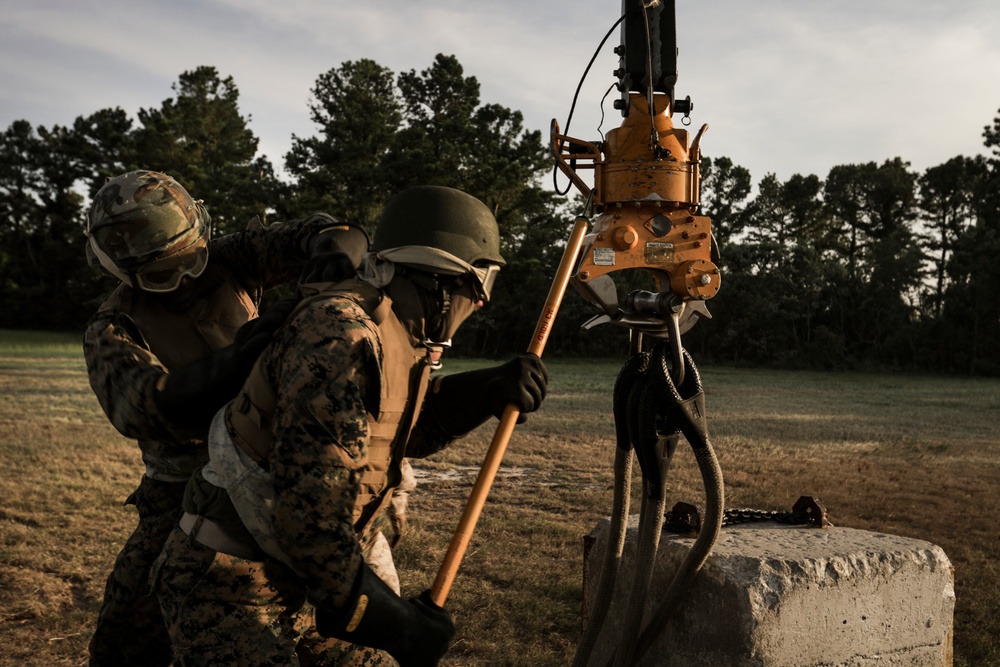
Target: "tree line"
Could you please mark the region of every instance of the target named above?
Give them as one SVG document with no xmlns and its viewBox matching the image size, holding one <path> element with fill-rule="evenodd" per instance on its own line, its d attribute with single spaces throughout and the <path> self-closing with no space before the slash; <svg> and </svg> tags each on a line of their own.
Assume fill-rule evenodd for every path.
<svg viewBox="0 0 1000 667">
<path fill-rule="evenodd" d="M 466 75 L 456 57 L 439 54 L 427 68 L 396 73 L 369 59 L 345 62 L 317 76 L 308 107 L 316 134 L 293 138 L 279 178 L 273 163 L 258 154 L 258 141 L 240 107 L 237 83 L 208 65 L 181 74 L 161 106 L 140 109 L 134 118 L 118 106 L 77 117 L 71 126 L 38 127 L 17 119 L 0 136 L 0 328 L 79 331 L 115 282 L 88 266 L 84 252 L 86 215 L 92 197 L 108 177 L 142 167 L 172 174 L 209 208 L 215 235 L 239 231 L 255 216 L 266 222 L 295 219 L 319 211 L 372 228 L 389 197 L 418 183 L 458 187 L 482 199 L 495 213 L 501 229 L 505 267 L 493 302 L 462 329 L 452 354 L 499 356 L 525 350 L 579 206 L 544 186 L 553 164 L 541 132 L 524 128 L 521 112 L 481 100 L 478 79 Z M 958 156 L 918 174 L 900 156 L 882 162 L 835 166 L 825 177 L 796 175 L 784 181 L 769 173 L 755 184 L 749 171 L 725 157 L 703 158 L 702 212 L 711 217 L 721 255 L 722 291 L 707 304 L 714 317 L 686 333 L 684 343 L 702 359 L 724 363 L 836 369 L 892 369 L 971 374 L 1000 374 L 1000 222 L 1000 114 L 982 131 L 988 155 Z M 627 349 L 627 332 L 614 326 L 581 331 L 580 325 L 595 313 L 571 290 L 551 334 L 547 354 L 620 358 Z"/>
</svg>

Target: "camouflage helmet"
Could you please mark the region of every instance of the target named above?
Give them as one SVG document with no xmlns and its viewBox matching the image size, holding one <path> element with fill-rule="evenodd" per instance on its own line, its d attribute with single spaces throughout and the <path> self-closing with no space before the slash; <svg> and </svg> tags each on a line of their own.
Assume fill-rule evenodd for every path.
<svg viewBox="0 0 1000 667">
<path fill-rule="evenodd" d="M 199 277 L 205 269 L 208 257 L 209 217 L 201 201 L 195 201 L 179 183 L 168 175 L 154 171 L 140 170 L 126 173 L 108 180 L 95 196 L 87 220 L 88 254 L 110 273 L 132 287 L 154 292 L 168 292 L 177 288 L 183 276 Z"/>
<path fill-rule="evenodd" d="M 483 264 L 506 265 L 499 248 L 499 231 L 495 217 L 486 205 L 475 197 L 457 189 L 440 186 L 419 186 L 405 190 L 388 202 L 378 223 L 371 248 L 374 252 L 406 246 L 426 246 L 444 251 L 472 265 Z"/>
</svg>

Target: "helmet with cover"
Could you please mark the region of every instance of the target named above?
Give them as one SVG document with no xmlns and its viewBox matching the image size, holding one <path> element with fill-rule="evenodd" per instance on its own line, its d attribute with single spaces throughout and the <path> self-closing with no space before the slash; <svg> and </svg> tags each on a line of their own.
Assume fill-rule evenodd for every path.
<svg viewBox="0 0 1000 667">
<path fill-rule="evenodd" d="M 475 197 L 457 189 L 441 186 L 418 186 L 401 192 L 386 205 L 375 232 L 371 249 L 379 258 L 440 275 L 470 275 L 476 284 L 476 291 L 484 301 L 488 301 L 497 273 L 506 263 L 500 253 L 499 230 L 495 217 L 486 205 Z"/>
<path fill-rule="evenodd" d="M 89 215 L 87 228 L 88 252 L 104 269 L 131 287 L 151 292 L 171 292 L 179 286 L 184 276 L 198 277 L 206 268 L 208 257 L 209 217 L 201 201 L 195 201 L 179 183 L 168 175 L 154 171 L 140 170 L 126 173 L 108 180 L 95 196 Z"/>
<path fill-rule="evenodd" d="M 428 347 L 447 345 L 464 320 L 489 299 L 498 272 L 506 263 L 499 251 L 499 230 L 495 217 L 480 200 L 462 191 L 442 186 L 419 186 L 401 192 L 386 205 L 375 232 L 369 255 L 361 272 L 362 277 L 378 286 L 389 285 L 395 275 L 402 275 L 414 290 L 412 298 L 396 299 L 394 307 L 408 311 L 404 318 Z"/>
</svg>

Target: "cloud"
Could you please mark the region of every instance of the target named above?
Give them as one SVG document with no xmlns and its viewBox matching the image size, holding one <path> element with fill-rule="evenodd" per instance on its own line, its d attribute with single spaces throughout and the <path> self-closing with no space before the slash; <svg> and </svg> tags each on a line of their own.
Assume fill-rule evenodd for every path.
<svg viewBox="0 0 1000 667">
<path fill-rule="evenodd" d="M 0 124 L 24 117 L 36 125 L 66 124 L 105 107 L 120 107 L 130 113 L 161 104 L 182 72 L 209 64 L 238 84 L 242 111 L 261 140 L 261 150 L 279 167 L 292 135 L 309 136 L 317 131 L 309 119 L 310 90 L 319 75 L 347 60 L 370 58 L 397 72 L 429 67 L 437 53 L 453 54 L 480 83 L 482 99 L 524 112 L 526 127 L 547 133 L 552 118 L 564 124 L 579 80 L 598 43 L 618 17 L 618 0 L 508 0 L 486 3 L 463 0 L 424 0 L 419 3 L 360 3 L 343 0 L 180 0 L 167 6 L 147 0 L 63 0 L 59 2 L 11 3 L 0 16 Z M 759 178 L 769 171 L 784 179 L 796 172 L 824 175 L 836 164 L 904 157 L 921 170 L 957 155 L 983 153 L 981 132 L 1000 106 L 1000 45 L 989 31 L 1000 22 L 1000 2 L 975 0 L 947 4 L 925 0 L 845 0 L 834 3 L 768 0 L 678 1 L 679 93 L 694 100 L 693 126 L 711 125 L 703 144 L 707 155 L 728 155 Z M 585 139 L 598 139 L 602 97 L 614 81 L 616 32 L 598 57 L 582 89 L 570 133 Z M 604 106 L 604 132 L 620 124 L 620 115 L 610 107 L 614 92 Z"/>
</svg>

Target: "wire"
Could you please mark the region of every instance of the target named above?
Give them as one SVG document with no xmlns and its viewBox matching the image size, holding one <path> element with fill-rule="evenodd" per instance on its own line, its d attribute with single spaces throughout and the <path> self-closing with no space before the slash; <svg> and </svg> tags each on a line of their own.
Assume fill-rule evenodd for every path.
<svg viewBox="0 0 1000 667">
<path fill-rule="evenodd" d="M 613 24 L 599 44 L 582 75 L 575 92 L 566 123 L 563 129 L 564 134 L 568 132 L 582 86 L 589 72 L 601 50 L 614 31 L 625 19 L 641 10 L 645 10 L 645 4 L 640 6 L 624 14 Z M 566 190 L 560 190 L 557 183 L 558 165 L 553 165 L 553 186 L 557 194 L 562 196 L 568 193 L 571 187 L 572 183 L 567 184 Z"/>
<path fill-rule="evenodd" d="M 646 86 L 647 110 L 650 122 L 650 149 L 654 151 L 659 142 L 654 120 L 653 92 L 654 84 L 653 77 L 652 54 L 652 42 L 650 30 L 648 9 L 658 6 L 660 1 L 654 0 L 647 5 L 642 4 L 646 41 L 647 63 L 647 82 Z"/>
<path fill-rule="evenodd" d="M 596 129 L 601 136 L 601 141 L 604 142 L 605 140 L 605 136 L 602 130 L 603 123 L 605 119 L 604 108 L 604 103 L 609 93 L 615 88 L 619 87 L 617 83 L 610 86 L 602 97 L 601 102 L 600 108 L 601 112 L 601 116 L 599 124 Z"/>
</svg>

